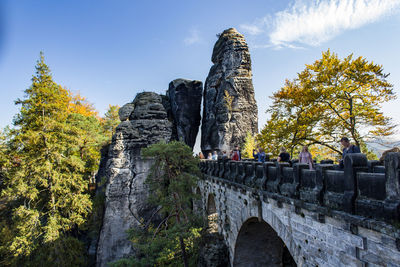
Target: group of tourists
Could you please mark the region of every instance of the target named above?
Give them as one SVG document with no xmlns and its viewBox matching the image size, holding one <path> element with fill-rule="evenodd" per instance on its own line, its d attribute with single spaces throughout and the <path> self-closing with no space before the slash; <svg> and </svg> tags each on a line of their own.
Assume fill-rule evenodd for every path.
<svg viewBox="0 0 400 267">
<path fill-rule="evenodd" d="M 226 150 L 223 150 L 221 155 L 220 155 L 222 159 L 229 159 L 237 161 L 240 161 L 242 158 L 239 146 L 235 146 L 235 149 L 230 151 L 229 155 L 228 155 Z M 209 160 L 218 160 L 218 155 L 217 151 L 213 151 L 212 153 L 210 152 L 208 153 L 207 158 Z M 201 159 L 205 159 L 205 158 L 202 152 L 199 152 L 199 153 L 198 157 Z"/>
<path fill-rule="evenodd" d="M 224 159 L 229 159 L 237 161 L 241 160 L 241 154 L 240 150 L 238 146 L 235 146 L 235 149 L 230 151 L 230 154 L 228 155 L 226 150 L 223 150 L 222 153 L 221 158 Z M 218 155 L 217 151 L 213 151 L 213 152 L 208 153 L 207 159 L 210 160 L 218 160 Z M 201 151 L 199 154 L 199 158 L 204 160 L 204 156 Z"/>
<path fill-rule="evenodd" d="M 347 154 L 356 153 L 361 153 L 361 152 L 359 147 L 355 145 L 350 143 L 350 140 L 346 137 L 342 137 L 340 141 L 341 144 L 343 148 L 342 153 L 342 158 L 339 162 L 340 169 L 344 167 L 343 160 Z M 298 158 L 298 162 L 301 163 L 308 164 L 310 170 L 314 169 L 314 162 L 312 158 L 312 154 L 309 151 L 308 146 L 303 146 L 302 151 L 299 153 Z M 290 155 L 283 146 L 280 150 L 280 153 L 277 159 L 278 162 L 289 162 L 290 160 Z"/>
<path fill-rule="evenodd" d="M 308 147 L 309 146 L 303 146 L 302 150 L 299 154 L 298 157 L 299 163 L 301 163 L 308 164 L 310 169 L 312 169 L 314 168 L 314 164 L 311 153 L 309 152 Z M 290 155 L 283 146 L 280 149 L 280 153 L 277 159 L 278 162 L 290 162 Z"/>
<path fill-rule="evenodd" d="M 340 141 L 343 148 L 342 158 L 339 162 L 340 169 L 344 167 L 343 160 L 346 155 L 352 153 L 360 153 L 360 149 L 358 146 L 351 144 L 349 139 L 346 137 L 342 137 Z M 314 162 L 312 158 L 312 155 L 309 151 L 308 146 L 303 146 L 302 150 L 298 156 L 298 162 L 301 163 L 308 164 L 310 170 L 314 169 Z M 234 150 L 230 151 L 229 156 L 226 151 L 222 151 L 221 159 L 229 159 L 237 161 L 241 161 L 241 153 L 239 148 L 240 147 L 236 145 Z M 259 147 L 257 149 L 253 149 L 253 158 L 259 162 L 265 162 L 267 157 L 267 156 L 263 148 Z M 278 162 L 290 162 L 290 155 L 283 146 L 281 147 L 279 155 L 277 159 Z M 213 151 L 208 154 L 207 159 L 212 160 L 218 160 L 218 155 L 217 151 Z M 199 156 L 200 159 L 205 159 L 204 155 L 200 151 Z"/>
</svg>

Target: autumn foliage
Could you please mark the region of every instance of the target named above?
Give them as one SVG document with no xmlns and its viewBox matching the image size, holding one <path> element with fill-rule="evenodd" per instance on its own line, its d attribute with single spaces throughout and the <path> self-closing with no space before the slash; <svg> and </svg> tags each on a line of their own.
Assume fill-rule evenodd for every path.
<svg viewBox="0 0 400 267">
<path fill-rule="evenodd" d="M 273 105 L 266 111 L 271 115 L 258 139 L 262 146 L 275 154 L 280 147 L 285 146 L 292 152 L 297 151 L 303 145 L 322 146 L 336 153 L 341 153 L 338 142 L 342 136 L 348 136 L 359 146 L 375 138 L 393 135 L 395 126 L 391 123 L 391 119 L 383 114 L 381 110 L 382 103 L 395 99 L 396 97 L 393 87 L 387 80 L 388 74 L 384 74 L 382 66 L 368 61 L 362 57 L 354 58 L 352 54 L 343 59 L 328 50 L 322 53 L 322 58 L 309 65 L 292 81 L 286 80 L 285 85 L 273 95 Z"/>
</svg>

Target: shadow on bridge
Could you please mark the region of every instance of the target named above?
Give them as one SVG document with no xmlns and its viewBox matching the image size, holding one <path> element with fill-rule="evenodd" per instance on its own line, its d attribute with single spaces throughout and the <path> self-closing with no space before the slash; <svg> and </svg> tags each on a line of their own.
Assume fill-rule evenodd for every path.
<svg viewBox="0 0 400 267">
<path fill-rule="evenodd" d="M 246 221 L 241 228 L 238 235 L 235 247 L 235 252 L 233 266 L 241 267 L 242 266 L 272 266 L 270 267 L 279 266 L 292 267 L 297 266 L 293 258 L 284 243 L 271 226 L 264 221 L 259 222 L 257 218 L 253 217 Z"/>
</svg>

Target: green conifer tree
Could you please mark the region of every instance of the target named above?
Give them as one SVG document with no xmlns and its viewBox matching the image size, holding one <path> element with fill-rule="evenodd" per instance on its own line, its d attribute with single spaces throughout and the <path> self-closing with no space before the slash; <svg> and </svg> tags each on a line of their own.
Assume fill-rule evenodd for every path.
<svg viewBox="0 0 400 267">
<path fill-rule="evenodd" d="M 111 139 L 112 135 L 115 133 L 115 129 L 118 125 L 120 123 L 119 116 L 118 112 L 120 107 L 117 105 L 109 105 L 109 107 L 104 116 L 102 119 L 102 124 L 105 135 L 109 138 L 107 139 Z"/>
<path fill-rule="evenodd" d="M 100 123 L 92 118 L 86 118 L 78 114 L 71 113 L 72 97 L 70 92 L 54 82 L 49 69 L 41 52 L 36 68 L 36 73 L 32 79 L 32 84 L 25 92 L 25 98 L 16 100 L 16 104 L 20 106 L 20 111 L 14 120 L 14 128 L 10 130 L 6 147 L 9 162 L 5 162 L 2 167 L 4 175 L 4 188 L 1 193 L 1 199 L 7 203 L 7 210 L 10 216 L 2 222 L 4 226 L 0 230 L 8 236 L 1 239 L 0 254 L 4 257 L 1 262 L 5 265 L 34 266 L 81 266 L 85 264 L 85 251 L 82 243 L 77 238 L 79 232 L 84 226 L 92 205 L 89 194 L 87 193 L 88 175 L 94 168 L 98 154 L 92 153 L 96 149 L 96 142 L 99 138 L 95 131 L 100 132 Z"/>
</svg>

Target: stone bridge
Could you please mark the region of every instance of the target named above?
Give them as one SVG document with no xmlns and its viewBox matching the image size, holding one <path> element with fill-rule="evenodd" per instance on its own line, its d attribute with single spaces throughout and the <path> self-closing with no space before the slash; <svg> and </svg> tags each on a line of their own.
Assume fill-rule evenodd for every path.
<svg viewBox="0 0 400 267">
<path fill-rule="evenodd" d="M 386 157 L 384 166 L 379 166 L 377 161 L 368 161 L 364 154 L 352 154 L 345 157 L 343 171 L 332 164 L 318 164 L 315 170 L 309 170 L 308 165 L 271 162 L 259 163 L 247 161 L 216 161 L 206 160 L 201 162 L 200 166 L 203 176 L 199 181 L 196 193 L 201 195 L 201 205 L 204 212 L 217 216 L 218 230 L 223 237 L 229 249 L 231 265 L 238 266 L 400 266 L 400 232 L 399 227 L 400 185 L 400 153 L 390 153 Z"/>
</svg>

